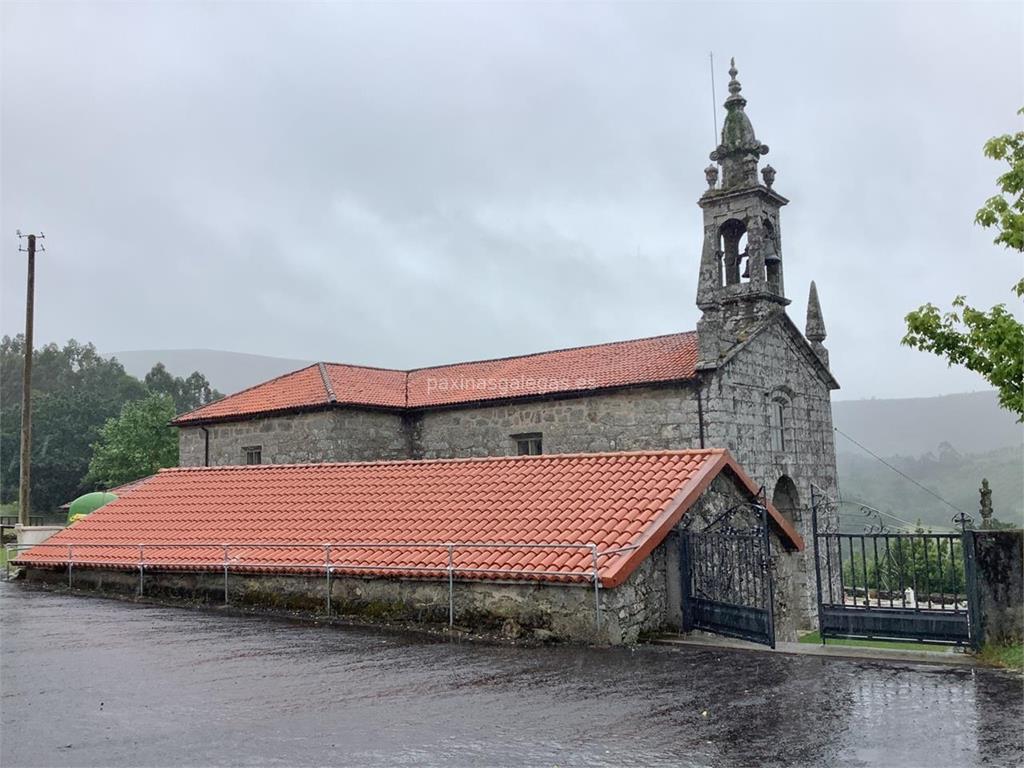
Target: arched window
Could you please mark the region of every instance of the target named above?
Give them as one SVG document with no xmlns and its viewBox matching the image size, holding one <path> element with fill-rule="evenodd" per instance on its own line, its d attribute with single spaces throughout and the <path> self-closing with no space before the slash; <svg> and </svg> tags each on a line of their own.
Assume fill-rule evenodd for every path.
<svg viewBox="0 0 1024 768">
<path fill-rule="evenodd" d="M 775 452 L 785 452 L 788 447 L 787 431 L 789 426 L 788 421 L 789 416 L 788 409 L 788 403 L 782 396 L 775 396 L 769 402 L 769 424 L 771 449 Z"/>
<path fill-rule="evenodd" d="M 745 263 L 747 255 L 746 247 L 747 237 L 747 227 L 742 221 L 735 219 L 730 219 L 723 224 L 719 230 L 723 269 L 723 285 L 733 285 L 749 278 L 749 265 Z"/>
<path fill-rule="evenodd" d="M 773 506 L 789 521 L 795 523 L 799 517 L 799 496 L 794 481 L 784 474 L 778 481 L 773 492 L 772 501 Z"/>
</svg>

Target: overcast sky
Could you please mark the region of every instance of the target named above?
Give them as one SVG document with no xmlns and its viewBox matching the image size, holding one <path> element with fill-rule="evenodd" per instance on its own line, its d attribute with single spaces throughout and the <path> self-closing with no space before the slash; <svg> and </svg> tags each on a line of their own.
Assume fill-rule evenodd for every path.
<svg viewBox="0 0 1024 768">
<path fill-rule="evenodd" d="M 14 230 L 45 231 L 47 252 L 37 262 L 36 338 L 39 343 L 76 337 L 106 351 L 197 347 L 405 368 L 647 336 L 695 328 L 704 167 L 715 144 L 708 53 L 714 50 L 720 127 L 729 56 L 736 56 L 749 116 L 779 175 L 774 187 L 792 201 L 781 213 L 789 313 L 803 328 L 808 282 L 817 280 L 840 399 L 938 394 L 987 388 L 981 378 L 899 345 L 905 312 L 929 300 L 944 306 L 959 292 L 981 306 L 1008 301 L 1023 264 L 973 223 L 974 212 L 994 188 L 1000 167 L 980 154 L 989 136 L 1022 128 L 1015 111 L 1024 101 L 1021 4 L 642 5 L 185 3 L 4 4 L 2 12 L 2 126 L 1 153 L 2 333 L 20 333 L 24 320 L 24 259 Z"/>
</svg>

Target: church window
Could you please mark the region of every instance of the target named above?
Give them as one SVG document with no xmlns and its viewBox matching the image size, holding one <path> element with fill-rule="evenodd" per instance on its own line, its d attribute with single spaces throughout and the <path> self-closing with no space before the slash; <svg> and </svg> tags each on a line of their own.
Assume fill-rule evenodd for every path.
<svg viewBox="0 0 1024 768">
<path fill-rule="evenodd" d="M 262 463 L 261 459 L 262 450 L 262 446 L 249 446 L 242 449 L 244 461 L 245 465 L 258 465 Z"/>
<path fill-rule="evenodd" d="M 769 420 L 771 447 L 774 452 L 781 452 L 786 450 L 787 446 L 786 433 L 787 421 L 786 405 L 785 401 L 778 399 L 773 399 L 770 403 Z"/>
<path fill-rule="evenodd" d="M 542 455 L 542 433 L 528 433 L 523 434 L 512 435 L 512 438 L 515 442 L 517 455 Z"/>
</svg>

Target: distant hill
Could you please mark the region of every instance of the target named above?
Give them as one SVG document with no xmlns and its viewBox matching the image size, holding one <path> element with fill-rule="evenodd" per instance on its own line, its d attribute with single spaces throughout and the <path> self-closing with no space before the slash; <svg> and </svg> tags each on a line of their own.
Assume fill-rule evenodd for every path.
<svg viewBox="0 0 1024 768">
<path fill-rule="evenodd" d="M 918 458 L 890 457 L 886 461 L 980 523 L 979 504 L 981 478 L 989 479 L 995 516 L 1000 521 L 1021 526 L 1024 522 L 1024 449 L 1018 446 L 983 453 L 962 454 L 948 447 L 936 453 L 928 453 Z M 864 502 L 911 523 L 921 522 L 928 526 L 950 528 L 956 511 L 870 456 L 840 453 L 838 459 L 840 489 L 845 500 Z"/>
<path fill-rule="evenodd" d="M 836 402 L 832 405 L 835 426 L 908 476 L 979 521 L 979 487 L 983 477 L 990 481 L 996 518 L 1021 526 L 1024 514 L 1024 429 L 1009 412 L 999 408 L 995 391 L 925 398 Z M 836 435 L 840 488 L 845 498 L 861 500 L 913 523 L 920 520 L 926 525 L 949 528 L 953 510 L 853 444 L 841 434 Z"/>
<path fill-rule="evenodd" d="M 177 376 L 186 376 L 195 371 L 201 372 L 214 388 L 225 394 L 230 394 L 264 381 L 309 365 L 313 361 L 309 361 L 204 349 L 184 349 L 180 350 L 136 350 L 115 352 L 107 354 L 117 358 L 129 374 L 141 378 L 158 362 L 162 362 L 171 374 Z"/>
<path fill-rule="evenodd" d="M 962 454 L 984 453 L 997 449 L 1023 445 L 1024 429 L 1009 412 L 1000 408 L 994 391 L 923 398 L 851 400 L 832 403 L 835 426 L 879 455 L 918 457 L 937 450 L 942 443 L 947 443 Z M 861 453 L 859 449 L 841 435 L 837 435 L 837 451 L 841 453 Z"/>
</svg>

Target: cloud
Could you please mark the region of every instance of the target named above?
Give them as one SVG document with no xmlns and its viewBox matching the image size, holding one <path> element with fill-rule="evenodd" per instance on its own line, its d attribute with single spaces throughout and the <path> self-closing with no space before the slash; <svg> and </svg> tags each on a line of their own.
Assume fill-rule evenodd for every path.
<svg viewBox="0 0 1024 768">
<path fill-rule="evenodd" d="M 1023 86 L 1018 52 L 1023 13 L 1015 6 L 930 6 L 823 5 L 700 5 L 562 6 L 470 4 L 7 4 L 3 5 L 0 229 L 9 240 L 2 259 L 1 330 L 14 334 L 23 324 L 23 266 L 12 230 L 41 228 L 49 235 L 38 273 L 37 336 L 40 340 L 89 339 L 103 349 L 198 347 L 407 367 L 663 333 L 694 328 L 703 169 L 714 140 L 707 52 L 715 46 L 717 102 L 724 100 L 728 55 L 737 55 L 749 113 L 779 175 L 775 186 L 793 202 L 783 212 L 784 261 L 792 315 L 801 325 L 808 281 L 818 280 L 841 396 L 900 396 L 983 388 L 981 379 L 898 345 L 904 313 L 927 300 L 942 304 L 961 292 L 983 306 L 1006 300 L 1021 265 L 972 224 L 973 212 L 993 190 L 998 168 L 979 151 L 987 136 L 1014 129 Z"/>
</svg>

